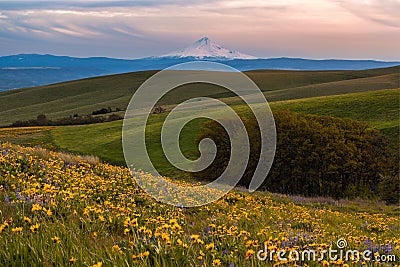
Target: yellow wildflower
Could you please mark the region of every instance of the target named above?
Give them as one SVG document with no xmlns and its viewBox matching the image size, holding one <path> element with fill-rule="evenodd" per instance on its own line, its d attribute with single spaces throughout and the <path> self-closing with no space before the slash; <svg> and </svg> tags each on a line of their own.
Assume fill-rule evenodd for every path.
<svg viewBox="0 0 400 267">
<path fill-rule="evenodd" d="M 30 230 L 33 232 L 37 232 L 40 226 L 41 225 L 37 223 L 35 224 L 31 226 L 30 225 Z"/>
<path fill-rule="evenodd" d="M 249 259 L 253 254 L 254 256 L 255 251 L 251 249 L 249 249 L 248 251 L 247 249 L 246 255 L 246 259 Z"/>
<path fill-rule="evenodd" d="M 216 259 L 212 261 L 212 266 L 216 267 L 217 266 L 221 266 L 221 261 L 218 259 Z"/>
<path fill-rule="evenodd" d="M 206 250 L 214 250 L 215 246 L 214 243 L 209 243 L 211 244 L 206 245 L 205 249 L 206 247 Z"/>
<path fill-rule="evenodd" d="M 33 204 L 31 211 L 33 212 L 42 210 L 43 208 L 38 204 Z"/>
<path fill-rule="evenodd" d="M 59 244 L 57 243 L 61 243 L 61 239 L 59 237 L 55 236 L 52 238 L 51 239 L 53 242 Z"/>
<path fill-rule="evenodd" d="M 23 227 L 15 227 L 17 228 L 13 228 L 12 231 L 14 233 L 21 233 L 23 229 Z"/>
</svg>

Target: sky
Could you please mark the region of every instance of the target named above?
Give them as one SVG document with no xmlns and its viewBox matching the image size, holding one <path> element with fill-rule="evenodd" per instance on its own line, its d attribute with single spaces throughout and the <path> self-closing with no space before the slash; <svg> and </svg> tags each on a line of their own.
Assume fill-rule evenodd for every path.
<svg viewBox="0 0 400 267">
<path fill-rule="evenodd" d="M 65 55 L 82 57 L 101 56 L 123 58 L 137 58 L 161 55 L 186 47 L 202 37 L 206 36 L 225 47 L 262 58 L 277 57 L 297 57 L 323 59 L 330 58 L 353 59 L 372 59 L 392 61 L 400 61 L 400 0 L 243 0 L 124 0 L 82 0 L 16 0 L 6 1 L 0 0 L 0 55 L 31 53 Z"/>
</svg>

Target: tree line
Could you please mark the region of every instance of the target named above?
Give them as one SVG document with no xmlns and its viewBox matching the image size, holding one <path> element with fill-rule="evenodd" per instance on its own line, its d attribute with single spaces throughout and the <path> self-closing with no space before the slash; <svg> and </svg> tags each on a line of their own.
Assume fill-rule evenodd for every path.
<svg viewBox="0 0 400 267">
<path fill-rule="evenodd" d="M 15 122 L 11 124 L 11 127 L 15 127 L 38 126 L 54 126 L 77 125 L 92 124 L 96 123 L 107 122 L 124 119 L 123 117 L 117 114 L 113 114 L 106 116 L 99 116 L 85 115 L 81 116 L 77 115 L 61 118 L 53 120 L 48 118 L 45 114 L 40 114 L 42 115 L 38 115 L 36 119 L 33 119 L 24 121 L 20 120 Z"/>
<path fill-rule="evenodd" d="M 280 110 L 274 112 L 277 135 L 276 151 L 274 161 L 269 173 L 262 185 L 261 189 L 279 193 L 308 196 L 327 196 L 337 198 L 353 198 L 357 197 L 372 198 L 379 196 L 388 203 L 399 203 L 399 171 L 398 158 L 389 152 L 387 140 L 378 130 L 371 128 L 368 124 L 350 119 L 343 119 L 326 116 L 321 116 L 295 113 L 287 110 Z M 211 138 L 216 144 L 218 150 L 214 162 L 204 170 L 193 174 L 194 178 L 206 180 L 214 180 L 223 173 L 230 159 L 230 142 L 228 134 L 217 121 L 208 121 L 201 130 L 197 141 L 198 145 L 203 138 Z M 261 147 L 261 140 L 259 128 L 256 120 L 252 117 L 242 118 L 247 130 L 250 142 L 250 158 L 245 173 L 238 184 L 248 186 L 257 165 Z"/>
</svg>

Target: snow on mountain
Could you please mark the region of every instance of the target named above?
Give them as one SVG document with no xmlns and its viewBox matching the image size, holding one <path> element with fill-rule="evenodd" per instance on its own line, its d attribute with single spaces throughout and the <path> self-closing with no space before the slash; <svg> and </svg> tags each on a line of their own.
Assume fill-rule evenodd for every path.
<svg viewBox="0 0 400 267">
<path fill-rule="evenodd" d="M 195 42 L 195 43 L 183 49 L 160 56 L 161 57 L 176 57 L 180 58 L 189 57 L 194 57 L 200 59 L 207 58 L 230 59 L 256 59 L 256 57 L 238 52 L 239 51 L 230 50 L 218 44 L 211 40 L 207 37 L 203 37 Z"/>
</svg>

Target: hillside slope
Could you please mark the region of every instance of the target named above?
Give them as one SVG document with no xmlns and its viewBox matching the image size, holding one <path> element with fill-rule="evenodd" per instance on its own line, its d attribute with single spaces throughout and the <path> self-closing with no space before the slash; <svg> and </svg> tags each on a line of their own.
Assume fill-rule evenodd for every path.
<svg viewBox="0 0 400 267">
<path fill-rule="evenodd" d="M 391 141 L 393 146 L 398 146 L 399 134 L 399 123 L 400 89 L 392 89 L 390 90 L 384 90 L 359 93 L 302 99 L 289 101 L 283 101 L 271 103 L 271 108 L 274 110 L 285 108 L 297 112 L 320 115 L 329 115 L 344 118 L 350 118 L 367 122 L 384 132 Z M 122 121 L 115 122 L 78 126 L 56 127 L 50 131 L 53 142 L 59 147 L 63 149 L 84 154 L 91 154 L 99 156 L 108 161 L 118 164 L 125 164 L 121 144 L 121 133 Z M 148 124 L 148 140 L 152 146 L 149 150 L 150 156 L 164 172 L 169 173 L 172 171 L 171 167 L 163 156 L 160 148 L 153 144 L 159 143 L 161 127 L 166 114 L 152 115 Z M 203 123 L 199 120 L 192 122 L 189 126 L 184 128 L 181 137 L 181 147 L 184 154 L 190 156 L 195 147 L 195 139 L 197 138 L 199 129 Z M 235 110 L 244 110 L 243 106 L 235 106 Z"/>
<path fill-rule="evenodd" d="M 8 125 L 17 120 L 26 120 L 34 118 L 40 114 L 45 114 L 51 119 L 71 116 L 75 114 L 84 115 L 90 114 L 95 110 L 105 107 L 119 108 L 124 110 L 136 89 L 148 78 L 157 72 L 155 71 L 145 71 L 79 80 L 39 87 L 13 90 L 0 93 L 0 125 Z M 385 89 L 398 88 L 400 67 L 357 71 L 294 71 L 272 70 L 261 70 L 245 72 L 248 76 L 254 80 L 265 93 L 269 101 L 276 101 L 357 92 Z M 169 94 L 161 101 L 161 105 L 171 105 L 196 96 L 210 96 L 220 98 L 232 96 L 232 94 L 222 87 L 212 86 L 204 84 L 191 84 L 175 90 Z"/>
<path fill-rule="evenodd" d="M 388 206 L 378 202 L 365 200 L 360 201 L 342 200 L 337 201 L 327 198 L 309 199 L 297 196 L 293 197 L 263 192 L 248 193 L 234 190 L 219 200 L 202 207 L 180 208 L 158 202 L 144 192 L 130 174 L 128 169 L 99 163 L 67 154 L 55 153 L 39 148 L 35 149 L 0 143 L 0 226 L 0 266 L 7 266 L 150 266 L 271 266 L 275 264 L 287 267 L 287 261 L 259 261 L 255 254 L 267 243 L 269 249 L 292 248 L 312 248 L 317 251 L 328 248 L 338 240 L 346 238 L 349 247 L 363 251 L 368 246 L 380 255 L 394 254 L 396 261 L 400 256 L 399 209 L 395 206 Z M 297 261 L 296 265 L 322 266 L 322 262 L 310 261 Z M 344 266 L 343 261 L 330 261 L 330 266 Z M 180 185 L 192 187 L 197 185 L 181 181 Z M 148 179 L 153 177 L 141 172 L 140 177 Z M 30 169 L 28 174 L 23 168 Z"/>
</svg>

